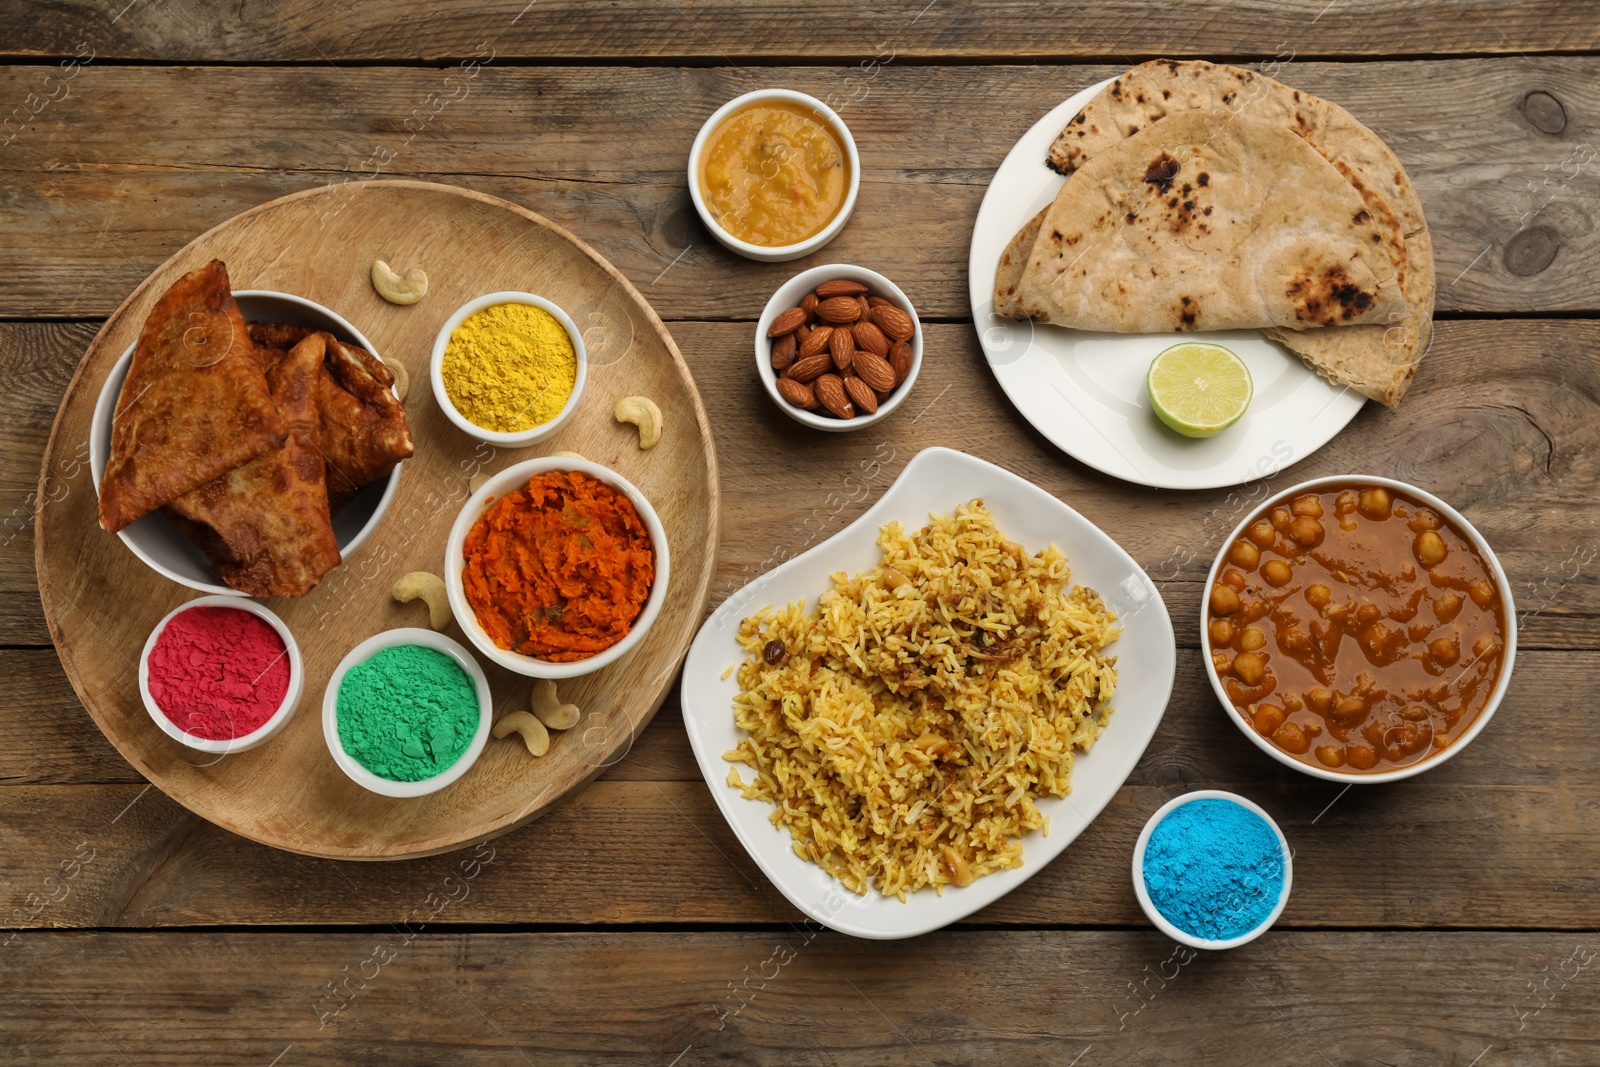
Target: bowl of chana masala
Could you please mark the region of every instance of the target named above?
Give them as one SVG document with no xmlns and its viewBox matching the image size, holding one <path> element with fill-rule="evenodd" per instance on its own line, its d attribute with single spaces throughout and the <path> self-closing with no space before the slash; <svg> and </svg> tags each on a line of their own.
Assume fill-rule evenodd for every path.
<svg viewBox="0 0 1600 1067">
<path fill-rule="evenodd" d="M 1201 612 L 1202 640 L 1212 684 L 1233 720 L 1257 746 L 1291 767 L 1320 778 L 1374 783 L 1409 777 L 1441 762 L 1468 744 L 1485 727 L 1508 687 L 1517 640 L 1509 581 L 1485 540 L 1453 507 L 1412 485 L 1383 478 L 1342 476 L 1311 480 L 1274 497 L 1238 526 L 1223 545 L 1210 573 Z"/>
<path fill-rule="evenodd" d="M 522 675 L 561 679 L 590 673 L 617 661 L 642 640 L 665 600 L 669 571 L 666 535 L 654 509 L 637 487 L 606 467 L 569 457 L 545 457 L 516 464 L 494 476 L 468 499 L 455 523 L 447 546 L 446 587 L 455 616 L 472 645 L 493 661 Z"/>
</svg>

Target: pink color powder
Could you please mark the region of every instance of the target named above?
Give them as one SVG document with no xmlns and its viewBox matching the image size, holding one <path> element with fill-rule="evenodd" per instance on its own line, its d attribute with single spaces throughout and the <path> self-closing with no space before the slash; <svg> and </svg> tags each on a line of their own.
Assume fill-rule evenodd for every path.
<svg viewBox="0 0 1600 1067">
<path fill-rule="evenodd" d="M 206 740 L 226 740 L 247 735 L 265 723 L 283 703 L 290 681 L 290 664 L 284 640 L 265 619 L 241 609 L 203 606 L 178 613 L 162 630 L 148 658 L 148 689 L 158 707 L 180 730 Z"/>
</svg>

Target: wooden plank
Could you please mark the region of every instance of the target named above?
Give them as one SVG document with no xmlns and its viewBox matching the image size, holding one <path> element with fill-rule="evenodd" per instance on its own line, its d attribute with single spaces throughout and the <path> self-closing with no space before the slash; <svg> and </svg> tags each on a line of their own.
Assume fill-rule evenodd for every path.
<svg viewBox="0 0 1600 1067">
<path fill-rule="evenodd" d="M 1175 17 L 1129 0 L 1096 0 L 1090 4 L 1001 2 L 972 5 L 948 2 L 862 5 L 830 0 L 808 4 L 802 13 L 776 0 L 714 0 L 686 5 L 628 1 L 600 6 L 569 0 L 528 11 L 522 1 L 433 3 L 425 14 L 397 14 L 393 6 L 366 0 L 332 6 L 301 0 L 217 11 L 114 2 L 61 4 L 47 20 L 10 12 L 0 22 L 10 55 L 83 55 L 169 61 L 334 63 L 352 60 L 433 60 L 480 55 L 540 59 L 612 57 L 632 62 L 654 59 L 731 64 L 802 55 L 811 60 L 848 60 L 889 53 L 906 60 L 1139 55 L 1386 55 L 1593 49 L 1600 43 L 1595 24 L 1578 6 L 1547 0 L 1521 5 L 1501 0 L 1432 0 L 1403 7 L 1374 0 L 1352 0 L 1330 10 L 1322 0 L 1291 0 L 1278 4 L 1208 2 L 1203 17 Z"/>
<path fill-rule="evenodd" d="M 927 318 L 965 318 L 970 312 L 964 269 L 975 215 L 990 176 L 1019 134 L 1073 91 L 1118 72 L 1122 66 L 981 67 L 889 65 L 868 80 L 859 68 L 681 69 L 489 66 L 467 80 L 447 69 L 318 67 L 237 69 L 91 66 L 83 69 L 64 98 L 42 109 L 0 153 L 0 169 L 19 173 L 0 185 L 0 316 L 104 316 L 162 260 L 205 229 L 266 200 L 307 187 L 379 174 L 458 182 L 526 204 L 593 243 L 670 319 L 752 319 L 791 266 L 755 266 L 715 246 L 690 205 L 683 168 L 694 133 L 715 107 L 757 82 L 791 86 L 840 103 L 863 153 L 864 182 L 857 213 L 823 258 L 871 264 L 895 277 Z M 1600 263 L 1600 185 L 1590 180 L 1600 127 L 1600 57 L 1518 57 L 1491 60 L 1288 64 L 1279 76 L 1346 106 L 1391 144 L 1415 181 L 1431 224 L 1443 312 L 1600 311 L 1593 279 Z M 0 69 L 0 99 L 26 99 L 42 68 Z M 1543 132 L 1551 116 L 1523 106 L 1536 91 L 1565 117 L 1557 134 Z"/>
<path fill-rule="evenodd" d="M 1578 320 L 1441 322 L 1432 351 L 1398 414 L 1369 405 L 1344 432 L 1317 454 L 1262 484 L 1259 480 L 1232 491 L 1180 494 L 1138 488 L 1101 476 L 1059 453 L 1019 419 L 988 371 L 969 325 L 930 325 L 926 364 L 913 396 L 893 419 L 864 434 L 814 434 L 776 412 L 753 374 L 750 326 L 730 323 L 677 323 L 672 330 L 699 383 L 716 438 L 726 511 L 712 593 L 713 605 L 768 569 L 847 525 L 878 497 L 914 453 L 929 445 L 953 444 L 1015 470 L 1073 505 L 1117 539 L 1160 583 L 1182 645 L 1196 644 L 1199 591 L 1216 548 L 1249 506 L 1268 491 L 1324 474 L 1373 473 L 1412 481 L 1455 503 L 1495 546 L 1516 590 L 1524 647 L 1600 647 L 1600 585 L 1593 562 L 1600 557 L 1600 366 L 1589 356 L 1600 344 L 1600 323 Z M 0 323 L 0 381 L 22 383 L 16 390 L 0 390 L 0 489 L 15 509 L 37 485 L 41 435 L 58 401 L 64 367 L 82 353 L 87 327 Z M 31 527 L 23 526 L 0 552 L 0 643 L 48 644 L 37 598 Z M 58 472 L 48 499 L 91 490 L 86 464 Z"/>
<path fill-rule="evenodd" d="M 176 1067 L 219 1063 L 509 1064 L 821 1064 L 829 1067 L 990 1063 L 1017 1065 L 1171 1064 L 1230 1065 L 1242 1063 L 1327 1064 L 1580 1065 L 1599 1059 L 1592 933 L 1273 932 L 1242 950 L 1196 956 L 1151 931 L 949 931 L 885 946 L 797 926 L 768 932 L 431 934 L 388 929 L 364 933 L 39 933 L 20 936 L 0 960 L 0 1039 L 23 1060 L 39 1064 L 158 1062 Z"/>
<path fill-rule="evenodd" d="M 1295 891 L 1281 922 L 1290 926 L 1499 926 L 1577 928 L 1592 924 L 1600 867 L 1600 773 L 1586 757 L 1590 712 L 1570 695 L 1600 689 L 1600 653 L 1542 652 L 1520 657 L 1512 693 L 1484 735 L 1447 764 L 1413 782 L 1351 790 L 1295 774 L 1260 754 L 1226 721 L 1202 675 L 1197 653 L 1181 654 L 1178 685 L 1159 733 L 1118 797 L 1066 854 L 1008 897 L 972 918 L 973 923 L 1095 925 L 1142 922 L 1129 883 L 1129 853 L 1145 820 L 1160 804 L 1188 789 L 1214 787 L 1239 790 L 1275 814 L 1296 851 Z M 451 870 L 465 852 L 396 864 L 335 863 L 275 852 L 209 825 L 144 785 L 14 785 L 0 790 L 0 926 L 133 926 L 403 922 L 422 891 Z M 641 736 L 637 752 L 542 820 L 493 842 L 497 864 L 449 921 L 470 923 L 771 922 L 798 918 L 733 838 L 695 769 L 674 701 Z M 7 709 L 0 723 L 17 754 L 0 765 L 8 782 L 23 780 L 17 765 L 57 742 L 56 767 L 89 748 L 101 768 L 115 765 L 82 713 L 57 702 L 31 715 Z M 86 850 L 95 857 L 69 885 L 61 881 L 62 865 Z M 88 777 L 66 768 L 63 781 Z"/>
</svg>

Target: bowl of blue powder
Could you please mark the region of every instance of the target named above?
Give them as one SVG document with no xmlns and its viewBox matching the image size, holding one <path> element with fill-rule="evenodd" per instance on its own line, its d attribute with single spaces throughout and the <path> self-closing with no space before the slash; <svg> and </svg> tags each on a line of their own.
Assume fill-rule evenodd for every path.
<svg viewBox="0 0 1600 1067">
<path fill-rule="evenodd" d="M 1235 948 L 1256 938 L 1275 922 L 1287 904 L 1292 882 L 1292 858 L 1286 839 L 1275 822 L 1261 807 L 1236 794 L 1215 790 L 1201 790 L 1182 795 L 1159 808 L 1147 822 L 1135 846 L 1132 864 L 1133 883 L 1140 905 L 1157 928 L 1176 941 L 1198 949 L 1217 950 Z"/>
</svg>

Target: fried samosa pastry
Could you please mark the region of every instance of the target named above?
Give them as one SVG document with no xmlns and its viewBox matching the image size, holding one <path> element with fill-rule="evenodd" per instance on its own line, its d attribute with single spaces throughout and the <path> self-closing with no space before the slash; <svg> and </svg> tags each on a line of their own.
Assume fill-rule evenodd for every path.
<svg viewBox="0 0 1600 1067">
<path fill-rule="evenodd" d="M 283 444 L 289 429 L 271 399 L 262 364 L 233 296 L 225 264 L 215 260 L 177 280 L 158 300 L 141 330 L 113 417 L 110 455 L 99 490 L 99 523 L 110 532 L 119 531 L 146 514 Z"/>
<path fill-rule="evenodd" d="M 415 453 L 403 405 L 393 396 L 394 375 L 381 361 L 364 349 L 324 334 L 327 342 L 326 374 L 319 385 L 317 403 L 320 417 L 317 442 L 327 464 L 327 480 L 331 506 L 336 513 L 364 486 L 387 476 L 397 463 Z M 313 331 L 308 327 L 253 322 L 249 327 L 252 337 L 265 349 L 268 362 Z"/>
<path fill-rule="evenodd" d="M 231 587 L 254 596 L 298 597 L 306 594 L 342 559 L 330 520 L 324 461 L 315 441 L 320 421 L 316 400 L 325 377 L 325 334 L 311 334 L 275 363 L 267 375 L 272 399 L 291 427 L 284 444 L 173 501 L 166 509 L 169 516 L 212 561 L 214 575 Z"/>
</svg>

